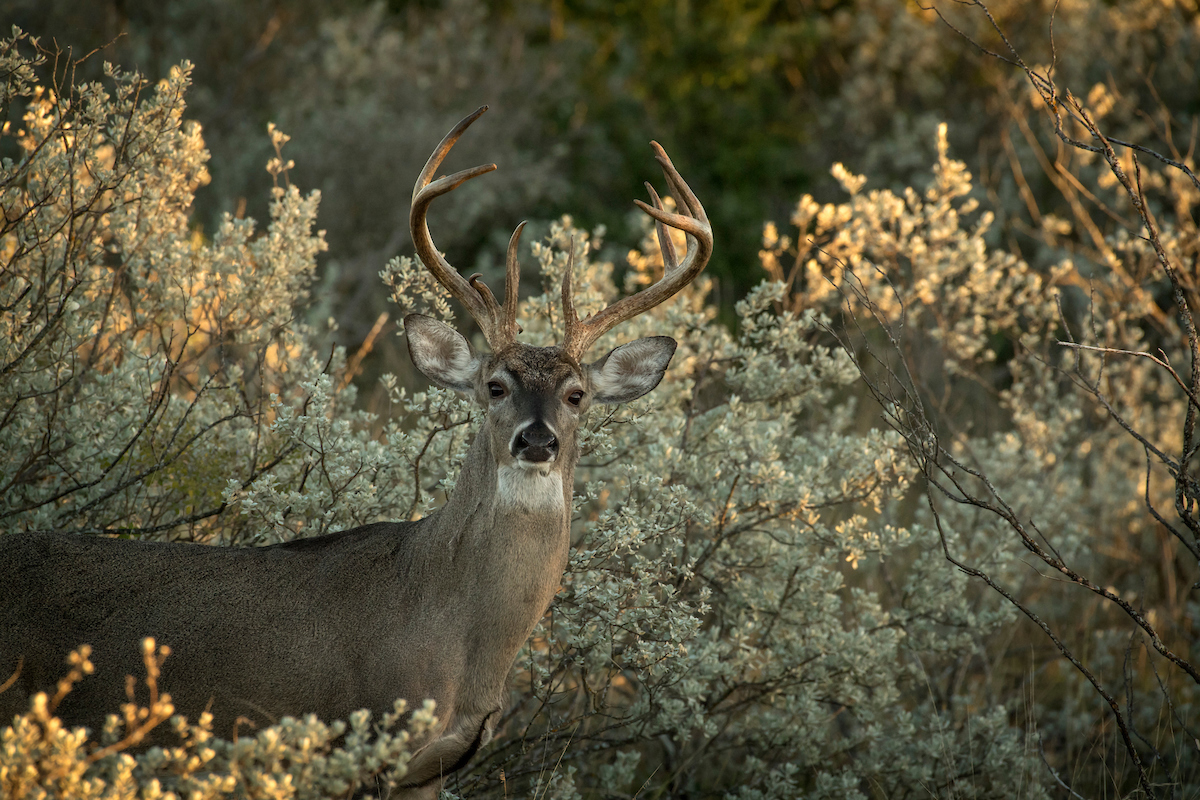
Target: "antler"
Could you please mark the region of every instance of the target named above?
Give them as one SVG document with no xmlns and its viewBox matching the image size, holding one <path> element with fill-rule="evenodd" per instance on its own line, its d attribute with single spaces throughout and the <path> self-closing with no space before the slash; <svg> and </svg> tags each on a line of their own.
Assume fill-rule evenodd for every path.
<svg viewBox="0 0 1200 800">
<path fill-rule="evenodd" d="M 427 161 L 414 186 L 410 215 L 410 229 L 417 254 L 426 267 L 449 292 L 464 305 L 480 327 L 493 352 L 498 352 L 513 342 L 519 330 L 516 320 L 519 277 L 517 248 L 525 222 L 518 225 L 509 243 L 506 261 L 506 281 L 504 306 L 500 306 L 478 273 L 465 280 L 443 257 L 434 244 L 426 220 L 428 207 L 434 199 L 453 190 L 466 181 L 497 169 L 495 164 L 482 165 L 433 180 L 433 176 L 445 157 L 466 129 L 489 108 L 484 105 L 462 120 L 446 135 Z"/>
<path fill-rule="evenodd" d="M 597 339 L 617 325 L 669 300 L 700 273 L 710 257 L 713 243 L 710 224 L 702 205 L 677 171 L 663 148 L 656 142 L 650 142 L 674 196 L 686 213 L 667 212 L 654 188 L 646 182 L 653 206 L 638 200 L 634 202 L 654 219 L 664 263 L 664 275 L 655 285 L 620 300 L 580 322 L 572 298 L 573 255 L 563 278 L 562 297 L 566 327 L 562 351 L 578 361 Z M 516 320 L 519 280 L 517 249 L 525 222 L 516 227 L 507 250 L 505 299 L 502 307 L 477 273 L 466 280 L 444 258 L 434 244 L 426 222 L 427 209 L 435 198 L 447 193 L 468 180 L 496 169 L 496 164 L 482 165 L 433 180 L 434 173 L 465 130 L 489 108 L 485 105 L 459 122 L 445 137 L 430 156 L 414 187 L 410 215 L 410 228 L 417 254 L 436 279 L 464 305 L 478 324 L 494 353 L 513 343 L 519 330 Z M 688 234 L 687 250 L 683 263 L 679 263 L 666 227 L 670 226 Z"/>
<path fill-rule="evenodd" d="M 689 213 L 672 213 L 665 210 L 657 193 L 649 183 L 645 184 L 655 205 L 651 206 L 639 200 L 634 202 L 656 221 L 657 234 L 664 263 L 664 275 L 657 283 L 633 295 L 621 299 L 585 320 L 579 320 L 572 298 L 571 276 L 573 261 L 569 263 L 562 283 L 562 302 L 567 326 L 562 350 L 577 362 L 596 340 L 614 327 L 670 299 L 700 273 L 711 255 L 713 243 L 711 227 L 702 205 L 677 171 L 663 148 L 656 142 L 650 142 L 677 203 Z M 687 252 L 682 263 L 677 263 L 675 250 L 667 230 L 667 225 L 688 233 Z"/>
</svg>

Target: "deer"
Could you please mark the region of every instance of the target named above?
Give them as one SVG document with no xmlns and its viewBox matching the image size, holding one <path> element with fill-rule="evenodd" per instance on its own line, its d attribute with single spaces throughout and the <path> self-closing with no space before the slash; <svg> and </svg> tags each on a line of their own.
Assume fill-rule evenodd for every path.
<svg viewBox="0 0 1200 800">
<path fill-rule="evenodd" d="M 591 405 L 629 403 L 659 385 L 678 344 L 668 336 L 649 336 L 618 346 L 594 362 L 584 363 L 589 349 L 605 332 L 667 301 L 697 277 L 712 252 L 712 231 L 704 209 L 660 145 L 650 143 L 678 206 L 670 212 L 647 181 L 651 202 L 634 201 L 654 220 L 665 269 L 659 281 L 581 320 L 573 304 L 571 260 L 561 282 L 564 333 L 559 345 L 540 348 L 518 341 L 518 246 L 525 223 L 518 225 L 508 244 L 502 305 L 477 275 L 464 279 L 435 246 L 426 219 L 432 201 L 496 167 L 491 163 L 433 179 L 443 160 L 464 132 L 488 109 L 485 105 L 459 122 L 431 153 L 413 188 L 409 222 L 416 253 L 423 264 L 474 319 L 490 352 L 477 351 L 457 329 L 425 315 L 410 314 L 403 321 L 411 360 L 432 384 L 475 398 L 483 416 L 454 488 L 441 508 L 416 521 L 383 522 L 257 548 L 157 542 L 53 532 L 0 535 L 0 679 L 17 676 L 0 696 L 0 722 L 26 710 L 31 697 L 61 677 L 65 655 L 86 642 L 96 674 L 77 685 L 56 709 L 63 722 L 97 729 L 125 700 L 125 676 L 140 674 L 143 637 L 171 646 L 159 678 L 178 712 L 194 719 L 207 710 L 218 736 L 311 713 L 325 720 L 342 719 L 362 708 L 382 716 L 402 697 L 412 709 L 428 698 L 436 702 L 437 725 L 415 744 L 408 770 L 390 796 L 410 800 L 436 798 L 444 780 L 489 741 L 506 706 L 506 684 L 515 658 L 559 589 L 568 560 L 579 427 Z M 686 233 L 686 253 L 680 261 L 666 227 Z"/>
</svg>

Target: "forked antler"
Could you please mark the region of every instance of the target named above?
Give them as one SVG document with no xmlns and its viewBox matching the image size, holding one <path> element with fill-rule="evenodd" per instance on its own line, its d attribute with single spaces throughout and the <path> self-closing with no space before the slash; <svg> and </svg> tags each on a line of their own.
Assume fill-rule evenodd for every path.
<svg viewBox="0 0 1200 800">
<path fill-rule="evenodd" d="M 466 307 L 479 326 L 493 352 L 498 352 L 513 342 L 519 330 L 516 320 L 519 279 L 519 266 L 516 254 L 524 222 L 517 226 L 510 240 L 506 261 L 505 301 L 502 308 L 477 273 L 466 280 L 446 261 L 433 242 L 426 220 L 428 207 L 434 199 L 453 190 L 466 181 L 497 169 L 495 164 L 482 165 L 433 180 L 433 176 L 445 157 L 466 129 L 489 108 L 482 106 L 457 124 L 443 139 L 428 159 L 414 186 L 410 215 L 410 230 L 418 257 L 443 286 Z"/>
<path fill-rule="evenodd" d="M 569 263 L 563 278 L 562 298 L 566 327 L 562 351 L 577 362 L 597 339 L 617 325 L 669 300 L 700 273 L 712 253 L 712 230 L 702 205 L 677 171 L 663 148 L 656 142 L 650 142 L 674 196 L 686 213 L 667 212 L 652 185 L 645 183 L 654 205 L 634 201 L 656 221 L 657 234 L 664 263 L 664 275 L 655 285 L 620 300 L 581 322 L 574 306 L 571 283 L 573 262 Z M 516 251 L 525 222 L 517 227 L 509 243 L 506 261 L 505 301 L 502 308 L 478 274 L 466 280 L 444 258 L 433 243 L 425 218 L 432 199 L 451 191 L 468 180 L 496 169 L 496 164 L 482 165 L 433 180 L 433 175 L 461 134 L 489 108 L 485 105 L 458 123 L 443 139 L 428 160 L 415 184 L 410 215 L 410 228 L 418 256 L 444 287 L 467 308 L 482 330 L 494 353 L 510 345 L 519 331 L 516 319 L 519 273 Z M 683 231 L 689 238 L 684 262 L 679 263 L 666 226 Z"/>
<path fill-rule="evenodd" d="M 671 298 L 693 280 L 702 270 L 711 255 L 713 242 L 711 227 L 702 205 L 675 168 L 665 151 L 658 143 L 652 141 L 651 145 L 679 207 L 685 208 L 688 214 L 672 213 L 665 210 L 657 193 L 649 183 L 645 184 L 653 201 L 653 207 L 639 200 L 634 202 L 656 221 L 656 229 L 664 264 L 664 276 L 655 284 L 634 294 L 623 298 L 583 321 L 579 320 L 573 304 L 570 263 L 564 275 L 562 295 L 566 329 L 562 350 L 577 362 L 595 341 L 618 324 L 639 315 Z M 667 225 L 688 233 L 686 256 L 682 263 L 677 263 L 675 250 L 667 230 Z"/>
</svg>

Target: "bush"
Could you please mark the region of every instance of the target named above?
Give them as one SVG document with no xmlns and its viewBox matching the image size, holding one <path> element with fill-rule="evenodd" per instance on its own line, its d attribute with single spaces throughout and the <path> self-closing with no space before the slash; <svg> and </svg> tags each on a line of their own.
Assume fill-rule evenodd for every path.
<svg viewBox="0 0 1200 800">
<path fill-rule="evenodd" d="M 272 397 L 296 399 L 303 382 L 317 379 L 323 365 L 294 324 L 293 303 L 303 301 L 323 239 L 310 231 L 318 200 L 291 187 L 275 189 L 268 230 L 256 237 L 252 221 L 226 218 L 210 240 L 188 227 L 192 192 L 207 179 L 205 149 L 197 126 L 183 123 L 183 95 L 190 75 L 186 64 L 154 87 L 112 67 L 107 84 L 45 87 L 33 81 L 37 56 L 22 53 L 36 43 L 20 35 L 4 42 L 6 136 L 3 187 L 5 265 L 2 281 L 0 423 L 0 519 L 8 530 L 65 529 L 210 538 L 226 504 L 221 495 L 229 479 L 249 483 L 287 457 L 261 422 Z"/>
<path fill-rule="evenodd" d="M 516 661 L 511 707 L 492 742 L 447 788 L 464 797 L 1048 797 L 1056 784 L 1121 794 L 1163 782 L 1186 790 L 1198 781 L 1189 760 L 1197 697 L 1183 656 L 1197 615 L 1181 578 L 1187 539 L 1161 516 L 1191 485 L 1177 477 L 1190 452 L 1189 372 L 1182 396 L 1164 362 L 1183 360 L 1189 335 L 1154 301 L 1164 286 L 1150 268 L 1194 251 L 1195 225 L 1147 223 L 1165 256 L 1136 236 L 1113 235 L 1114 264 L 1063 263 L 1047 276 L 991 241 L 965 165 L 952 159 L 944 130 L 928 188 L 863 192 L 864 180 L 839 165 L 832 173 L 851 196 L 844 204 L 799 203 L 794 239 L 765 228 L 763 281 L 738 304 L 736 334 L 716 322 L 704 276 L 677 298 L 610 333 L 597 350 L 643 335 L 673 335 L 680 343 L 666 381 L 643 401 L 593 413 L 581 437 L 571 560 L 557 600 Z M 452 488 L 478 414 L 468 401 L 438 389 L 410 392 L 386 375 L 380 416 L 354 409 L 354 360 L 300 318 L 323 239 L 312 231 L 318 198 L 290 186 L 283 134 L 273 129 L 271 223 L 257 235 L 253 221 L 226 216 L 210 236 L 189 226 L 192 193 L 207 174 L 200 131 L 183 122 L 186 65 L 155 87 L 112 68 L 107 83 L 42 87 L 34 77 L 39 53 L 22 34 L 2 43 L 7 126 L 4 163 L 0 339 L 0 518 L 8 531 L 44 529 L 254 545 L 430 512 Z M 406 740 L 393 719 L 286 722 L 244 742 L 218 742 L 199 724 L 173 721 L 181 746 L 128 755 L 136 722 L 170 714 L 154 682 L 157 651 L 147 646 L 152 703 L 90 736 L 57 726 L 48 695 L 0 733 L 0 783 L 7 791 L 102 797 L 192 791 L 255 797 L 338 796 L 402 772 Z M 598 260 L 602 231 L 582 232 L 564 217 L 531 249 L 543 284 L 520 308 L 525 341 L 550 345 L 562 327 L 557 287 L 573 246 L 581 315 L 620 294 L 612 264 Z M 449 317 L 444 294 L 411 259 L 399 257 L 381 272 L 396 304 Z M 655 278 L 663 267 L 648 224 L 624 274 L 626 291 Z M 1157 185 L 1189 209 L 1192 188 L 1164 173 Z M 65 686 L 86 677 L 87 652 L 78 652 Z M 1165 357 L 1117 357 L 1155 342 Z M 870 395 L 883 401 L 886 427 L 874 427 Z M 1088 297 L 1060 287 L 1096 285 Z M 1167 272 L 1171 292 L 1191 291 Z"/>
<path fill-rule="evenodd" d="M 911 513 L 916 527 L 929 533 L 948 562 L 1033 622 L 987 642 L 990 664 L 946 664 L 934 684 L 950 703 L 965 681 L 1001 698 L 1024 692 L 1037 712 L 1038 748 L 1059 785 L 1071 791 L 1156 796 L 1157 790 L 1193 792 L 1200 781 L 1195 756 L 1199 671 L 1188 651 L 1196 637 L 1195 562 L 1199 554 L 1190 470 L 1198 367 L 1194 284 L 1188 273 L 1200 243 L 1192 211 L 1200 197 L 1191 159 L 1171 146 L 1172 119 L 1162 111 L 1167 146 L 1162 153 L 1115 137 L 1123 122 L 1105 118 L 1113 104 L 1102 84 L 1080 100 L 1052 69 L 1032 67 L 1006 38 L 1003 52 L 1047 118 L 1038 134 L 1058 138 L 1059 147 L 1041 154 L 1074 210 L 1071 221 L 1044 216 L 1034 234 L 1043 242 L 1070 253 L 1042 273 L 1014 254 L 989 244 L 994 215 L 980 210 L 965 165 L 950 159 L 943 126 L 934 180 L 924 192 L 861 191 L 863 180 L 838 165 L 832 172 L 851 195 L 849 203 L 823 206 L 805 196 L 794 213 L 795 237 L 765 228 L 764 267 L 792 290 L 783 307 L 844 311 L 844 325 L 831 329 L 853 358 L 888 427 L 905 437 L 909 462 L 921 473 L 924 502 Z M 1091 247 L 1067 243 L 1091 237 Z"/>
</svg>

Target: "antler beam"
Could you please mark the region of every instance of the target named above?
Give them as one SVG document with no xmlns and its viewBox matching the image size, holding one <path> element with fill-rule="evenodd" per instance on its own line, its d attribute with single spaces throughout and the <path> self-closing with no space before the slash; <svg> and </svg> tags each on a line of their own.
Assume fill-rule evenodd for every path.
<svg viewBox="0 0 1200 800">
<path fill-rule="evenodd" d="M 621 299 L 585 320 L 580 321 L 573 304 L 570 265 L 563 277 L 562 298 L 566 327 L 563 351 L 578 362 L 596 340 L 617 325 L 661 304 L 675 295 L 694 279 L 705 266 L 712 252 L 713 242 L 711 226 L 702 205 L 678 172 L 665 151 L 657 142 L 650 142 L 678 205 L 688 213 L 668 213 L 653 186 L 646 184 L 654 206 L 635 199 L 636 204 L 656 221 L 657 234 L 664 263 L 664 276 L 654 285 L 635 294 Z M 683 231 L 688 237 L 687 251 L 683 263 L 677 263 L 676 253 L 667 230 L 667 226 Z"/>
<path fill-rule="evenodd" d="M 479 280 L 479 273 L 466 279 L 443 257 L 433 242 L 427 223 L 427 210 L 434 199 L 453 190 L 466 181 L 495 170 L 496 164 L 481 165 L 433 180 L 433 176 L 450 150 L 469 126 L 488 110 L 488 106 L 482 106 L 457 124 L 442 140 L 427 161 L 414 186 L 410 214 L 410 230 L 418 257 L 443 286 L 466 307 L 481 329 L 493 352 L 498 352 L 512 343 L 519 330 L 516 320 L 519 282 L 519 266 L 516 255 L 524 221 L 517 227 L 509 243 L 506 264 L 505 302 L 501 307 L 487 286 Z"/>
</svg>

